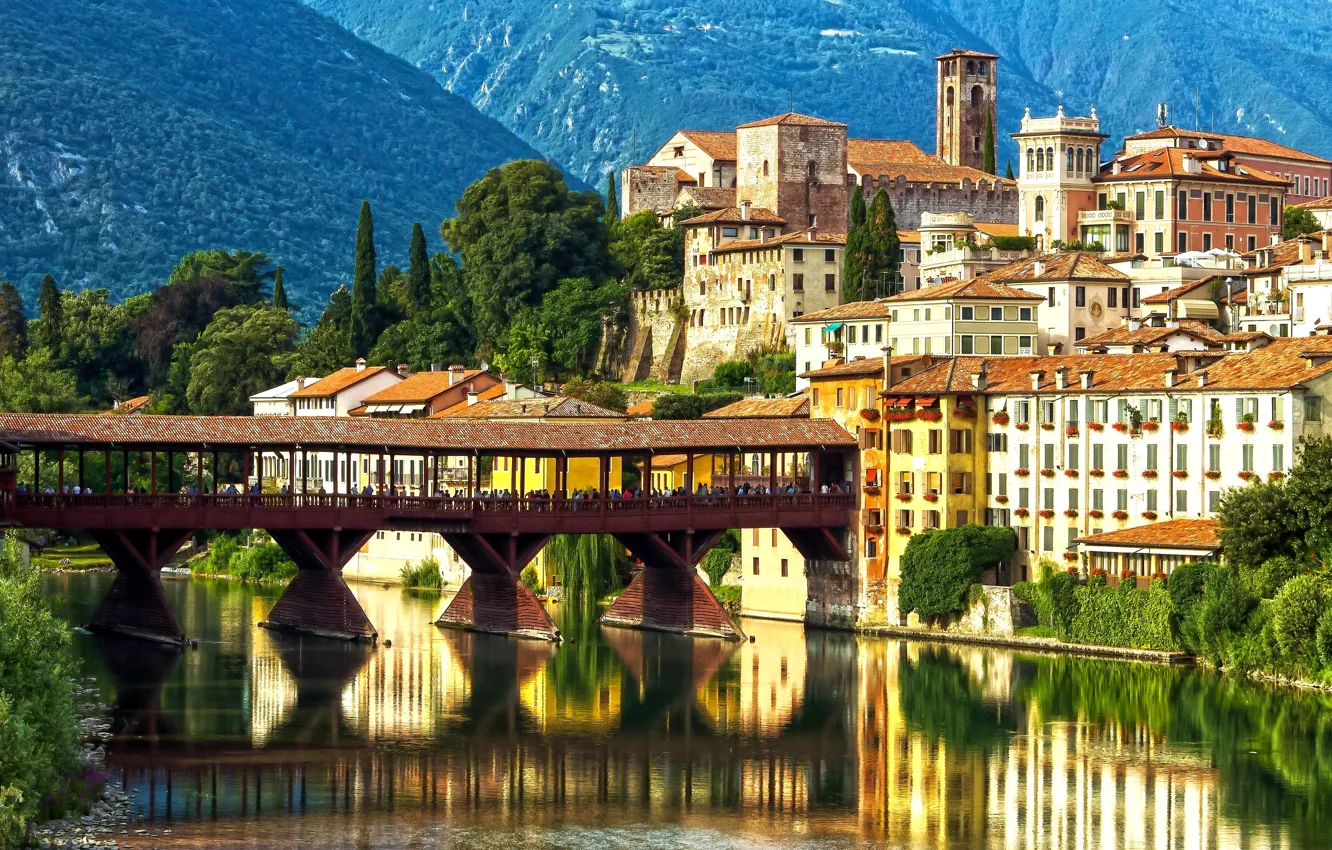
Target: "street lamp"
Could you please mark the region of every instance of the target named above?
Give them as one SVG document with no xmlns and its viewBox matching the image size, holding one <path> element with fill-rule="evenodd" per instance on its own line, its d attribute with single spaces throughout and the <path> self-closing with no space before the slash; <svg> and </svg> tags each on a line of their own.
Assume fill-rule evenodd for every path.
<svg viewBox="0 0 1332 850">
<path fill-rule="evenodd" d="M 534 357 L 530 362 L 533 368 L 533 390 L 538 393 L 540 392 L 539 375 L 539 370 L 540 358 Z"/>
</svg>

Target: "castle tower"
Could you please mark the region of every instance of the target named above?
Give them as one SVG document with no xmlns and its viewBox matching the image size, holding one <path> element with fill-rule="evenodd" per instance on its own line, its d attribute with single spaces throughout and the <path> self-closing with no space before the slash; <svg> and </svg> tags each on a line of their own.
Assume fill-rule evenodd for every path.
<svg viewBox="0 0 1332 850">
<path fill-rule="evenodd" d="M 1100 145 L 1108 137 L 1101 133 L 1094 107 L 1088 116 L 1065 116 L 1062 104 L 1053 118 L 1032 118 L 1029 107 L 1023 117 L 1020 131 L 1012 136 L 1018 147 L 1019 171 L 1017 182 L 1019 201 L 1019 235 L 1036 237 L 1038 246 L 1048 251 L 1056 241 L 1079 240 L 1079 217 L 1083 212 L 1096 210 L 1094 180 L 1099 171 Z M 1104 222 L 1086 221 L 1088 241 L 1099 241 L 1109 250 L 1113 250 L 1110 227 L 1113 211 L 1109 211 Z"/>
<path fill-rule="evenodd" d="M 996 123 L 997 69 L 997 55 L 954 48 L 950 53 L 937 57 L 936 154 L 950 164 L 982 169 L 984 162 L 984 136 L 987 116 Z"/>
<path fill-rule="evenodd" d="M 772 210 L 785 220 L 787 233 L 802 231 L 811 226 L 824 233 L 846 233 L 849 200 L 847 184 L 847 125 L 796 113 L 781 115 L 737 127 L 736 203 L 749 201 L 753 207 Z"/>
</svg>

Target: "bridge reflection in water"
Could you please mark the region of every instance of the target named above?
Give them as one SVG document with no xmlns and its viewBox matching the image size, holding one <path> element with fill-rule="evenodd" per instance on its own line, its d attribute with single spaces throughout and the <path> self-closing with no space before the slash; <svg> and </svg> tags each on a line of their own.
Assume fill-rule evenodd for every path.
<svg viewBox="0 0 1332 850">
<path fill-rule="evenodd" d="M 178 661 L 90 637 L 116 697 L 111 763 L 140 794 L 138 812 L 187 843 L 221 835 L 262 834 L 277 846 L 344 846 L 349 828 L 369 829 L 366 846 L 489 846 L 450 829 L 514 830 L 671 824 L 673 828 L 906 846 L 1266 848 L 1319 846 L 1328 829 L 1329 770 L 1315 755 L 1329 727 L 1327 703 L 1183 670 L 874 640 L 747 620 L 753 644 L 601 628 L 556 615 L 571 641 L 561 646 L 428 628 L 441 602 L 392 590 L 356 587 L 366 611 L 392 631 L 393 648 L 374 648 L 268 634 L 251 625 L 261 608 L 244 589 L 212 590 L 233 613 L 217 622 L 241 637 L 236 644 L 208 645 Z M 191 611 L 189 582 L 167 583 L 177 610 Z M 1308 721 L 1271 729 L 1274 716 Z"/>
</svg>

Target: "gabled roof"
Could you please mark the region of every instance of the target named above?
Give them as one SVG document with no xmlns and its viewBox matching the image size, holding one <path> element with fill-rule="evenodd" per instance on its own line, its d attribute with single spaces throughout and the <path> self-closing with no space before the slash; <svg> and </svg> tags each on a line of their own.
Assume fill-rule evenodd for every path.
<svg viewBox="0 0 1332 850">
<path fill-rule="evenodd" d="M 698 225 L 714 223 L 767 224 L 774 224 L 785 225 L 785 220 L 772 211 L 762 207 L 751 207 L 748 214 L 748 218 L 744 218 L 740 208 L 733 206 L 703 214 L 686 220 L 683 224 L 688 225 Z"/>
<path fill-rule="evenodd" d="M 890 303 L 930 301 L 945 299 L 958 300 L 990 300 L 999 299 L 1037 302 L 1045 300 L 1044 296 L 1003 285 L 994 285 L 982 278 L 976 278 L 939 284 L 901 293 L 883 300 Z"/>
<path fill-rule="evenodd" d="M 655 174 L 673 174 L 677 183 L 696 184 L 698 179 L 677 167 L 669 165 L 664 166 L 652 165 L 640 165 L 633 167 L 635 170 Z"/>
<path fill-rule="evenodd" d="M 1332 373 L 1332 336 L 1278 338 L 1259 348 L 1249 351 L 1231 353 L 1201 370 L 1206 373 L 1206 389 L 1273 390 L 1297 387 L 1312 379 Z"/>
<path fill-rule="evenodd" d="M 306 387 L 291 394 L 290 398 L 324 398 L 335 395 L 366 379 L 385 372 L 396 375 L 385 366 L 368 366 L 359 371 L 356 367 L 348 367 L 340 369 L 328 376 Z"/>
<path fill-rule="evenodd" d="M 137 414 L 144 409 L 148 407 L 150 400 L 150 396 L 144 395 L 121 401 L 118 406 L 103 412 L 103 415 L 120 416 Z"/>
<path fill-rule="evenodd" d="M 1222 346 L 1225 340 L 1224 335 L 1198 320 L 1180 320 L 1176 326 L 1162 327 L 1144 326 L 1131 330 L 1126 326 L 1116 327 L 1079 341 L 1075 345 L 1080 348 L 1093 348 L 1101 346 L 1150 346 L 1158 344 L 1175 334 L 1183 334 L 1213 346 Z"/>
<path fill-rule="evenodd" d="M 629 406 L 625 412 L 625 415 L 630 418 L 646 418 L 651 417 L 654 409 L 655 399 L 638 402 Z"/>
<path fill-rule="evenodd" d="M 1295 206 L 1310 210 L 1332 210 L 1332 196 L 1329 196 L 1303 202 Z"/>
<path fill-rule="evenodd" d="M 712 253 L 717 254 L 786 245 L 796 246 L 809 245 L 816 245 L 829 247 L 844 246 L 846 242 L 846 233 L 815 231 L 811 237 L 808 231 L 794 232 L 760 240 L 741 240 L 729 242 L 712 249 Z"/>
<path fill-rule="evenodd" d="M 879 358 L 868 358 L 860 357 L 840 364 L 826 366 L 799 374 L 802 378 L 825 379 L 829 378 L 879 376 L 883 375 L 883 360 Z M 903 367 L 932 366 L 950 359 L 947 355 L 915 355 L 903 357 L 893 357 L 891 363 L 895 373 Z"/>
<path fill-rule="evenodd" d="M 743 399 L 704 414 L 704 419 L 733 418 L 777 418 L 808 417 L 810 412 L 808 395 L 803 393 L 797 396 L 767 399 Z"/>
<path fill-rule="evenodd" d="M 1099 354 L 1040 356 L 956 357 L 904 379 L 884 392 L 892 395 L 955 393 L 979 393 L 970 377 L 984 369 L 986 376 L 986 394 L 1033 393 L 1031 372 L 1043 372 L 1037 392 L 1067 392 L 1080 390 L 1080 372 L 1087 369 L 1094 372 L 1091 392 L 1153 390 L 1163 389 L 1166 370 L 1179 369 L 1177 355 L 1166 353 L 1144 353 L 1127 356 Z M 1061 391 L 1056 385 L 1056 369 L 1067 368 L 1067 387 Z"/>
<path fill-rule="evenodd" d="M 734 131 L 689 130 L 682 130 L 678 133 L 688 139 L 706 154 L 714 160 L 733 161 L 737 160 L 737 150 L 736 137 Z"/>
<path fill-rule="evenodd" d="M 1163 126 L 1150 131 L 1127 137 L 1125 141 L 1161 139 L 1202 139 L 1219 142 L 1223 150 L 1250 155 L 1306 161 L 1316 163 L 1332 164 L 1332 162 L 1321 157 L 1268 140 L 1249 136 L 1212 133 L 1185 129 L 1173 126 Z"/>
<path fill-rule="evenodd" d="M 1280 242 L 1276 245 L 1257 249 L 1251 252 L 1246 252 L 1243 256 L 1256 262 L 1259 255 L 1263 252 L 1267 252 L 1271 255 L 1267 266 L 1248 268 L 1240 273 L 1247 276 L 1267 274 L 1288 266 L 1300 264 L 1300 244 L 1310 244 L 1315 242 L 1319 234 L 1304 234 Z"/>
<path fill-rule="evenodd" d="M 891 308 L 881 300 L 873 300 L 849 302 L 822 310 L 804 314 L 789 320 L 791 324 L 796 324 L 866 319 L 888 319 L 891 315 Z"/>
<path fill-rule="evenodd" d="M 849 138 L 847 144 L 847 156 L 848 164 L 860 172 L 859 163 L 888 163 L 924 165 L 929 164 L 942 164 L 943 160 L 935 155 L 927 153 L 914 143 L 908 140 L 878 139 L 863 139 Z"/>
<path fill-rule="evenodd" d="M 1017 223 L 991 222 L 982 222 L 978 221 L 973 223 L 974 228 L 978 231 L 992 237 L 998 236 L 1000 237 L 1019 236 L 1019 229 Z"/>
<path fill-rule="evenodd" d="M 898 230 L 897 233 L 900 244 L 920 243 L 921 236 L 919 231 L 910 231 Z"/>
<path fill-rule="evenodd" d="M 482 370 L 476 369 L 457 372 L 420 372 L 412 374 L 403 380 L 367 397 L 363 401 L 365 405 L 391 403 L 418 402 L 427 402 L 455 386 L 464 385 L 484 376 L 498 383 L 499 379 Z"/>
<path fill-rule="evenodd" d="M 999 59 L 997 55 L 969 49 L 959 48 L 954 48 L 948 53 L 936 56 L 936 60 L 940 60 L 954 58 L 972 58 Z"/>
<path fill-rule="evenodd" d="M 1020 283 L 1038 281 L 1088 280 L 1129 281 L 1128 275 L 1107 265 L 1095 253 L 1081 252 L 1063 252 L 1019 260 L 986 273 L 982 277 L 990 282 Z"/>
<path fill-rule="evenodd" d="M 588 419 L 607 419 L 624 420 L 625 414 L 567 396 L 552 396 L 540 398 L 482 401 L 470 405 L 461 403 L 434 415 L 431 419 L 521 419 L 525 418 L 540 419 L 565 418 Z"/>
<path fill-rule="evenodd" d="M 1087 545 L 1100 546 L 1108 545 L 1137 548 L 1220 549 L 1216 520 L 1178 518 L 1150 524 L 1114 530 L 1079 538 L 1075 542 Z"/>
<path fill-rule="evenodd" d="M 687 195 L 695 205 L 706 211 L 734 208 L 736 204 L 734 188 L 688 186 L 681 188 L 681 195 Z"/>
<path fill-rule="evenodd" d="M 833 127 L 840 127 L 845 128 L 847 125 L 841 123 L 793 112 L 783 114 L 739 125 L 737 129 L 753 128 L 778 125 Z"/>
<path fill-rule="evenodd" d="M 1118 182 L 1142 180 L 1159 180 L 1167 178 L 1240 184 L 1256 184 L 1273 188 L 1286 188 L 1289 184 L 1284 179 L 1241 163 L 1234 163 L 1225 171 L 1219 170 L 1207 155 L 1211 152 L 1173 147 L 1162 147 L 1131 156 L 1126 156 L 1102 165 L 1099 174 L 1092 179 L 1096 182 Z M 1199 172 L 1192 173 L 1185 170 L 1184 162 L 1187 157 L 1199 161 Z M 1119 169 L 1117 174 L 1114 170 L 1117 162 Z"/>
<path fill-rule="evenodd" d="M 1197 281 L 1185 283 L 1160 293 L 1149 296 L 1142 299 L 1142 304 L 1167 304 L 1173 301 L 1191 294 L 1205 296 L 1200 300 L 1211 300 L 1210 289 L 1213 281 L 1220 281 L 1224 283 L 1224 276 L 1214 275 Z M 1206 290 L 1201 293 L 1197 290 Z"/>
</svg>

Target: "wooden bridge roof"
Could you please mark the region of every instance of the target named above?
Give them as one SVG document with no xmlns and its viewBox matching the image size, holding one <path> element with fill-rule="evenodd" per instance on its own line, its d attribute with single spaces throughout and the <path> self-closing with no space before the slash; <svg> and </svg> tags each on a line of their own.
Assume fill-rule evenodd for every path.
<svg viewBox="0 0 1332 850">
<path fill-rule="evenodd" d="M 463 454 L 517 451 L 535 454 L 599 455 L 605 453 L 739 449 L 745 451 L 855 448 L 855 438 L 831 419 L 716 419 L 677 421 L 601 421 L 554 423 L 328 417 L 173 416 L 149 415 L 110 417 L 86 414 L 0 414 L 0 441 L 17 444 L 57 446 L 226 450 L 247 447 L 281 447 L 392 450 Z"/>
</svg>

